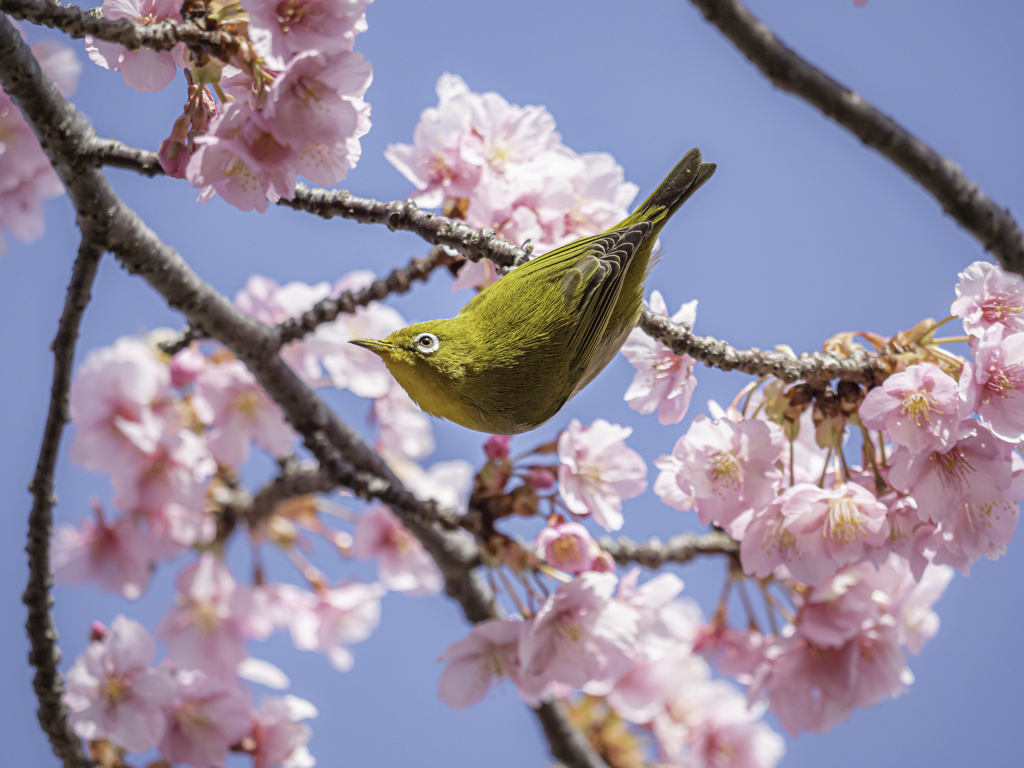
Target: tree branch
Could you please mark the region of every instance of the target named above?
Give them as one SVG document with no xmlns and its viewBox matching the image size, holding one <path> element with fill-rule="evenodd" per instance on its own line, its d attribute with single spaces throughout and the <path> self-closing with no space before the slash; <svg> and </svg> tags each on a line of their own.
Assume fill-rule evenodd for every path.
<svg viewBox="0 0 1024 768">
<path fill-rule="evenodd" d="M 152 177 L 166 174 L 159 162 L 158 154 L 147 150 L 132 148 L 115 139 L 98 139 L 92 150 L 92 155 L 95 165 L 100 166 L 105 165 L 135 171 L 140 174 Z"/>
<path fill-rule="evenodd" d="M 570 768 L 607 768 L 607 765 L 583 734 L 570 723 L 558 702 L 545 702 L 533 710 L 540 721 L 554 757 Z"/>
<path fill-rule="evenodd" d="M 410 291 L 413 281 L 426 281 L 435 268 L 451 265 L 456 259 L 448 247 L 439 245 L 434 247 L 426 257 L 413 259 L 406 267 L 393 270 L 386 278 L 377 280 L 359 291 L 346 291 L 336 298 L 326 298 L 300 316 L 282 323 L 276 329 L 282 344 L 296 340 L 315 330 L 317 326 L 335 320 L 341 313 L 353 314 L 357 307 L 364 306 L 375 300 L 382 300 L 390 294 L 401 294 Z"/>
<path fill-rule="evenodd" d="M 50 592 L 52 581 L 49 552 L 53 523 L 53 508 L 56 503 L 54 476 L 63 429 L 69 419 L 68 402 L 74 355 L 82 315 L 89 301 L 102 251 L 83 238 L 73 270 L 57 332 L 51 347 L 54 354 L 54 367 L 49 408 L 35 473 L 29 487 L 33 500 L 28 522 L 28 544 L 29 580 L 22 599 L 28 610 L 26 629 L 31 646 L 29 660 L 36 670 L 33 685 L 39 704 L 37 715 L 42 729 L 47 733 L 54 753 L 69 768 L 85 768 L 93 764 L 82 751 L 80 739 L 71 731 L 62 699 L 63 679 L 58 668 L 62 654 L 57 644 L 58 636 L 50 610 L 53 601 Z"/>
<path fill-rule="evenodd" d="M 781 42 L 770 29 L 737 0 L 691 0 L 709 22 L 716 26 L 774 85 L 801 98 L 835 121 L 893 162 L 928 191 L 951 217 L 979 240 L 986 250 L 992 252 L 1007 271 L 1024 274 L 1024 234 L 1010 213 L 993 202 L 950 160 L 942 156 L 861 97 L 819 70 Z"/>
<path fill-rule="evenodd" d="M 130 50 L 149 48 L 160 51 L 166 51 L 181 43 L 215 54 L 225 62 L 239 46 L 233 34 L 220 30 L 208 31 L 194 21 L 175 22 L 162 21 L 146 25 L 127 19 L 108 20 L 97 14 L 101 9 L 85 10 L 72 5 L 61 5 L 50 0 L 0 0 L 0 10 L 18 20 L 24 20 L 34 24 L 59 29 L 73 38 L 82 38 L 88 35 L 104 41 L 119 44 Z"/>
<path fill-rule="evenodd" d="M 889 372 L 877 357 L 858 350 L 845 359 L 824 353 L 805 353 L 796 358 L 780 352 L 768 352 L 755 349 L 737 350 L 724 341 L 694 335 L 685 325 L 676 323 L 666 316 L 646 311 L 642 315 L 638 325 L 644 332 L 667 346 L 678 355 L 687 354 L 708 366 L 727 371 L 736 370 L 755 376 L 774 376 L 786 382 L 803 380 L 814 386 L 821 386 L 836 378 L 866 384 L 869 388 L 884 379 Z"/>
<path fill-rule="evenodd" d="M 656 569 L 668 562 L 685 563 L 703 555 L 727 555 L 733 557 L 739 556 L 739 544 L 725 533 L 717 530 L 702 535 L 686 533 L 676 535 L 664 544 L 655 537 L 644 543 L 638 543 L 621 536 L 616 542 L 607 536 L 601 538 L 598 542 L 602 549 L 606 551 L 621 565 L 637 563 L 647 568 Z"/>
<path fill-rule="evenodd" d="M 278 205 L 309 212 L 328 219 L 336 216 L 369 224 L 385 224 L 393 231 L 399 230 L 413 232 L 431 244 L 450 246 L 474 262 L 487 257 L 500 266 L 509 266 L 526 258 L 527 252 L 510 242 L 500 239 L 493 229 L 476 230 L 460 221 L 424 211 L 409 200 L 386 202 L 357 197 L 344 190 L 326 190 L 297 184 L 293 200 L 280 199 Z"/>
</svg>

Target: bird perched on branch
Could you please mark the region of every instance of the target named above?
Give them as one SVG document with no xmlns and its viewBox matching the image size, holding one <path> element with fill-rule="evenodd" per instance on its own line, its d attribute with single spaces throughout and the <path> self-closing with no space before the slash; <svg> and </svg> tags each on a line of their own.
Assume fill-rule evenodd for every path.
<svg viewBox="0 0 1024 768">
<path fill-rule="evenodd" d="M 477 431 L 507 435 L 529 431 L 546 422 L 610 362 L 638 321 L 643 309 L 644 281 L 649 270 L 653 246 L 663 225 L 714 172 L 716 165 L 702 162 L 699 150 L 694 148 L 680 161 L 661 184 L 628 218 L 605 232 L 569 243 L 516 268 L 502 279 L 484 289 L 453 318 L 422 322 L 396 331 L 383 340 L 357 339 L 350 342 L 378 353 L 394 377 L 424 411 Z"/>
</svg>

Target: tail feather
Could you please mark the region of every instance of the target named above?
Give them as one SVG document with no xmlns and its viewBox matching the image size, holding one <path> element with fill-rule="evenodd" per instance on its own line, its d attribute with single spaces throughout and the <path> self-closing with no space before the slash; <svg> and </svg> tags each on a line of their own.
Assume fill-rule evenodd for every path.
<svg viewBox="0 0 1024 768">
<path fill-rule="evenodd" d="M 715 163 L 702 163 L 700 150 L 696 148 L 688 152 L 677 164 L 664 180 L 652 193 L 627 219 L 616 227 L 621 227 L 644 221 L 654 221 L 657 230 L 688 200 L 690 196 L 712 176 L 716 169 Z"/>
</svg>

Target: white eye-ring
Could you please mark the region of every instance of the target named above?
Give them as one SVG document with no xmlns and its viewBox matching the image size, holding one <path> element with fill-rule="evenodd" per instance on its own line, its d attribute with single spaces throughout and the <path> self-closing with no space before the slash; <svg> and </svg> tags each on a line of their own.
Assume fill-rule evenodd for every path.
<svg viewBox="0 0 1024 768">
<path fill-rule="evenodd" d="M 430 355 L 436 352 L 439 348 L 439 340 L 437 336 L 431 333 L 420 333 L 415 337 L 414 344 L 417 351 L 422 354 L 426 355 Z"/>
</svg>

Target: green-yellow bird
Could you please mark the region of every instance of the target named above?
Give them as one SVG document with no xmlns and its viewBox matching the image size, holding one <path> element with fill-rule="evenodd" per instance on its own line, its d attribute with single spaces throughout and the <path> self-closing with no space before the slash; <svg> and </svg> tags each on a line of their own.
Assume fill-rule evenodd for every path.
<svg viewBox="0 0 1024 768">
<path fill-rule="evenodd" d="M 670 217 L 713 174 L 716 165 L 702 162 L 699 150 L 694 148 L 680 161 L 661 184 L 628 218 L 601 234 L 583 238 L 529 261 L 477 294 L 454 318 L 422 322 L 396 331 L 383 340 L 357 339 L 351 342 L 376 352 L 402 387 L 425 412 L 480 432 L 508 435 L 532 430 L 550 419 L 610 362 L 638 321 L 643 309 L 644 283 L 659 232 Z"/>
</svg>

